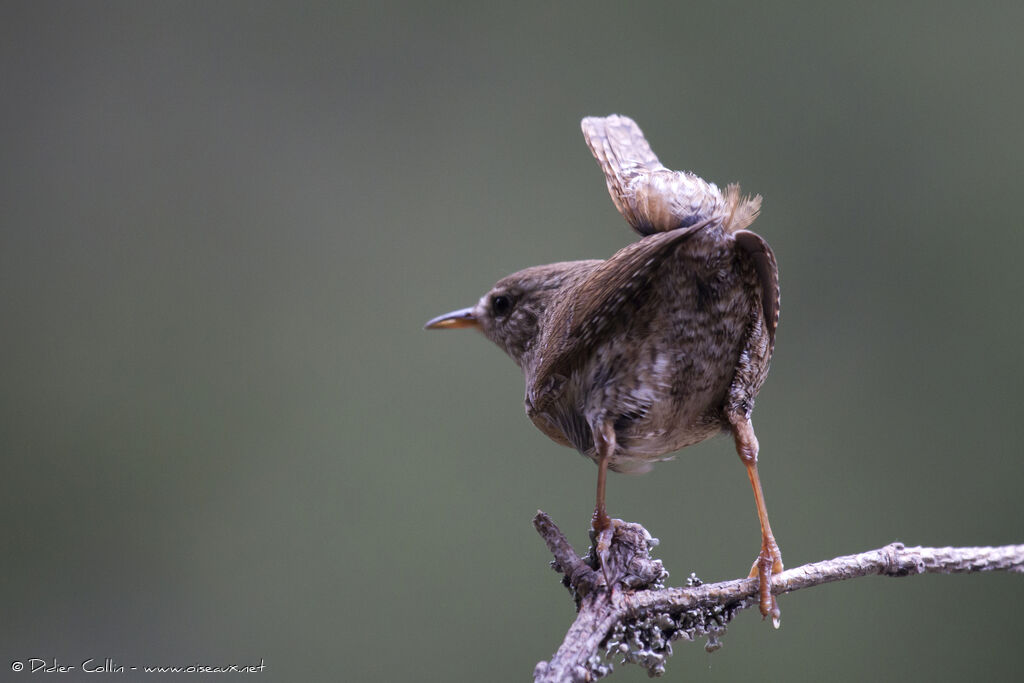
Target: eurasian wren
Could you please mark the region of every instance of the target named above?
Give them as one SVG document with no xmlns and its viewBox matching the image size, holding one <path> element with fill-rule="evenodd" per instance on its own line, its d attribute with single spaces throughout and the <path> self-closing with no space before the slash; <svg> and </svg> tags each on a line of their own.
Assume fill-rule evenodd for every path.
<svg viewBox="0 0 1024 683">
<path fill-rule="evenodd" d="M 741 197 L 738 185 L 728 185 L 724 192 L 691 173 L 671 171 L 659 162 L 635 122 L 624 116 L 582 119 L 585 140 L 602 168 L 614 206 L 642 238 L 608 259 L 566 262 L 528 268 L 501 279 L 476 305 L 428 321 L 427 329 L 476 328 L 503 349 L 523 370 L 526 382 L 525 411 L 536 426 L 557 443 L 573 447 L 599 465 L 594 529 L 603 533 L 606 552 L 611 524 L 604 505 L 606 469 L 640 474 L 678 450 L 724 431 L 731 432 L 753 488 L 762 534 L 761 549 L 750 575 L 760 577 L 760 611 L 777 625 L 780 612 L 770 589 L 770 577 L 783 569 L 781 554 L 771 532 L 757 469 L 758 444 L 750 420 L 756 395 L 768 371 L 779 313 L 777 266 L 772 250 L 762 238 L 747 229 L 759 212 L 761 197 Z"/>
</svg>

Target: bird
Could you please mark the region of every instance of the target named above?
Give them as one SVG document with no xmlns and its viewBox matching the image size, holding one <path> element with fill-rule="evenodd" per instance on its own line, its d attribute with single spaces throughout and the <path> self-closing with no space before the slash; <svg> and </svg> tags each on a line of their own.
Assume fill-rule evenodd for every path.
<svg viewBox="0 0 1024 683">
<path fill-rule="evenodd" d="M 599 466 L 592 527 L 599 534 L 598 555 L 607 550 L 612 524 L 605 505 L 607 471 L 641 473 L 685 448 L 722 433 L 731 435 L 752 487 L 761 531 L 761 547 L 749 575 L 759 577 L 759 610 L 778 627 L 781 612 L 770 590 L 771 577 L 783 570 L 782 556 L 771 529 L 757 466 L 759 446 L 751 421 L 755 398 L 768 373 L 779 318 L 780 302 L 777 262 L 768 242 L 748 228 L 760 213 L 761 196 L 742 196 L 738 183 L 722 189 L 691 172 L 670 170 L 659 161 L 638 125 L 630 117 L 614 115 L 581 119 L 582 135 L 603 172 L 612 203 L 640 238 L 605 260 L 568 261 L 526 268 L 501 279 L 472 306 L 435 317 L 424 325 L 428 329 L 474 328 L 506 352 L 525 374 L 525 410 L 533 424 L 553 441 L 574 448 Z"/>
</svg>

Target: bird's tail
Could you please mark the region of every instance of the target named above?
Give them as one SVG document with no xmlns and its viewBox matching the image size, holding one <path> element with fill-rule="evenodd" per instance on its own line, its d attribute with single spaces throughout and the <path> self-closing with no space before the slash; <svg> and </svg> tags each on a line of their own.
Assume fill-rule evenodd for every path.
<svg viewBox="0 0 1024 683">
<path fill-rule="evenodd" d="M 744 229 L 751 225 L 758 216 L 761 208 L 762 199 L 760 195 L 742 197 L 739 184 L 733 183 L 727 186 L 724 197 L 725 203 L 725 217 L 723 225 L 727 232 L 734 233 Z"/>
<path fill-rule="evenodd" d="M 609 193 L 615 206 L 636 232 L 644 236 L 691 226 L 705 221 L 722 222 L 728 232 L 733 233 L 747 227 L 756 218 L 760 205 L 761 197 L 740 197 L 739 185 L 729 185 L 724 195 L 715 184 L 707 182 L 692 172 L 670 170 L 660 163 L 637 124 L 627 116 L 612 115 L 604 117 L 587 117 L 582 120 L 581 127 L 586 141 L 605 176 Z"/>
</svg>

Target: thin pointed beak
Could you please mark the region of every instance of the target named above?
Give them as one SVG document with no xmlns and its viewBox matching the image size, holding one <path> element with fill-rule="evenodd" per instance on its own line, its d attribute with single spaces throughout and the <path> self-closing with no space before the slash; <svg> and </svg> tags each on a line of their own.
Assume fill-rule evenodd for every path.
<svg viewBox="0 0 1024 683">
<path fill-rule="evenodd" d="M 464 308 L 437 317 L 427 322 L 424 329 L 452 329 L 472 327 L 479 327 L 479 323 L 473 312 L 473 308 Z"/>
</svg>

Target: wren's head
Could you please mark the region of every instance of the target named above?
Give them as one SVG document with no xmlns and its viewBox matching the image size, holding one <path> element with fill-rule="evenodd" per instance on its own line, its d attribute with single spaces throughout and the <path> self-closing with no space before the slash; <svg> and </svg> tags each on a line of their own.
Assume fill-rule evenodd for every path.
<svg viewBox="0 0 1024 683">
<path fill-rule="evenodd" d="M 472 327 L 479 329 L 488 338 L 504 350 L 518 365 L 523 366 L 542 330 L 546 312 L 553 303 L 565 296 L 595 268 L 600 264 L 600 260 L 590 260 L 557 263 L 523 269 L 500 280 L 473 307 L 457 310 L 430 320 L 425 329 L 450 329 Z"/>
</svg>

